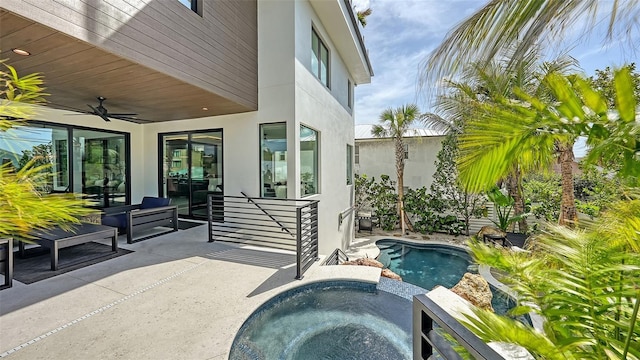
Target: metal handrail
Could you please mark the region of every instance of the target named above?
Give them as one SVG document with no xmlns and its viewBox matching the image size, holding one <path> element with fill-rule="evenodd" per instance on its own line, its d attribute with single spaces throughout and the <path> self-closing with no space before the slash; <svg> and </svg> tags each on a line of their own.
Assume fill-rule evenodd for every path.
<svg viewBox="0 0 640 360">
<path fill-rule="evenodd" d="M 285 226 L 266 211 L 250 197 L 243 192 L 239 192 L 251 203 L 257 207 L 259 209 L 271 219 L 277 223 L 280 227 L 282 231 L 286 231 L 288 233 L 292 236 L 294 236 L 289 229 L 285 227 Z"/>
<path fill-rule="evenodd" d="M 435 350 L 443 358 L 447 360 L 460 360 L 463 358 L 452 348 L 451 344 L 433 329 L 434 320 L 444 331 L 450 335 L 476 359 L 497 360 L 505 359 L 488 345 L 432 300 L 423 294 L 413 296 L 413 356 L 414 360 L 428 360 L 433 354 Z"/>
</svg>

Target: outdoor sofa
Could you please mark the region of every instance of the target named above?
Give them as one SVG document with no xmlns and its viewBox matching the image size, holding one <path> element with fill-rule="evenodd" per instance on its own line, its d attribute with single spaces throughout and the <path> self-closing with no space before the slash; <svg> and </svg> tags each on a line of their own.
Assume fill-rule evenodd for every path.
<svg viewBox="0 0 640 360">
<path fill-rule="evenodd" d="M 117 227 L 120 234 L 127 233 L 127 243 L 131 243 L 144 240 L 178 230 L 178 215 L 177 206 L 170 205 L 171 198 L 149 197 L 144 197 L 140 204 L 135 205 L 107 208 L 102 216 L 102 225 Z M 169 230 L 139 238 L 135 238 L 133 234 L 138 234 L 142 231 L 154 228 L 161 227 L 169 228 Z"/>
</svg>

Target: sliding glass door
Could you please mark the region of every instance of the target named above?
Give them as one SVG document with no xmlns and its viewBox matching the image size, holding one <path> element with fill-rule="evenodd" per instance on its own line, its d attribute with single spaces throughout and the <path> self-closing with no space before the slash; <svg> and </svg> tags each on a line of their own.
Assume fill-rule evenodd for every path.
<svg viewBox="0 0 640 360">
<path fill-rule="evenodd" d="M 101 209 L 130 203 L 130 190 L 128 185 L 129 171 L 129 135 L 125 133 L 110 132 L 81 127 L 31 121 L 27 124 L 15 127 L 5 132 L 0 132 L 0 155 L 1 163 L 19 170 L 28 165 L 39 166 L 43 175 L 43 181 L 37 184 L 39 191 L 44 194 L 66 192 L 81 194 L 89 206 Z"/>
<path fill-rule="evenodd" d="M 222 130 L 209 130 L 204 131 L 164 134 L 160 134 L 160 143 L 162 148 L 161 185 L 162 194 L 172 199 L 172 204 L 177 205 L 180 215 L 184 217 L 205 218 L 207 214 L 206 203 L 208 194 L 216 194 L 221 195 L 223 191 L 222 142 Z"/>
</svg>

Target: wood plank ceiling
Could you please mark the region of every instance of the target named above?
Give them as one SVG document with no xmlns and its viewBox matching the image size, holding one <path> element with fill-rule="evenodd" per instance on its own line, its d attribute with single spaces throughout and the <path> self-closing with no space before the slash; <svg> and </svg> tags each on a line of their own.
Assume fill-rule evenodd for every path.
<svg viewBox="0 0 640 360">
<path fill-rule="evenodd" d="M 96 97 L 101 96 L 106 98 L 104 105 L 110 113 L 136 113 L 140 123 L 176 120 L 251 111 L 251 109 L 183 81 L 107 52 L 94 46 L 42 25 L 0 9 L 0 59 L 4 59 L 22 75 L 38 72 L 44 75 L 48 103 L 46 106 L 65 110 L 76 109 L 83 111 L 91 111 L 88 105 L 97 106 L 98 102 Z M 14 47 L 30 51 L 31 56 L 20 56 L 13 52 Z"/>
</svg>

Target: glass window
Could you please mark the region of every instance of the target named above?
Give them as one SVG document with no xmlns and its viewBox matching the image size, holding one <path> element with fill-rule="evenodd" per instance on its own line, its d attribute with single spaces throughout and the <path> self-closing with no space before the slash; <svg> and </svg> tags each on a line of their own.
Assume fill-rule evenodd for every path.
<svg viewBox="0 0 640 360">
<path fill-rule="evenodd" d="M 355 153 L 354 158 L 355 158 L 354 160 L 355 164 L 359 164 L 359 145 L 356 144 L 355 147 Z"/>
<path fill-rule="evenodd" d="M 11 163 L 17 169 L 22 169 L 30 160 L 36 165 L 49 165 L 41 171 L 46 172 L 45 181 L 39 188 L 42 193 L 69 192 L 83 194 L 91 206 L 98 208 L 129 204 L 129 191 L 126 183 L 128 168 L 128 157 L 127 153 L 128 139 L 127 134 L 105 132 L 97 130 L 81 129 L 70 126 L 53 125 L 31 122 L 27 125 L 14 128 L 0 134 L 0 157 L 3 163 Z"/>
<path fill-rule="evenodd" d="M 2 165 L 9 163 L 18 171 L 31 162 L 32 167 L 44 166 L 41 171 L 45 174 L 45 181 L 39 184 L 39 189 L 42 193 L 63 192 L 69 191 L 69 157 L 68 130 L 63 127 L 36 124 L 15 127 L 5 132 L 0 132 L 0 157 Z"/>
<path fill-rule="evenodd" d="M 198 13 L 198 0 L 179 0 L 179 2 L 188 8 L 197 13 Z"/>
<path fill-rule="evenodd" d="M 325 86 L 329 87 L 329 71 L 330 67 L 329 60 L 329 52 L 327 47 L 322 41 L 318 35 L 315 30 L 312 29 L 312 55 L 311 64 L 312 72 Z"/>
<path fill-rule="evenodd" d="M 287 198 L 287 146 L 286 123 L 275 123 L 273 124 L 260 124 L 260 131 L 261 153 L 261 168 L 260 185 L 262 197 L 268 197 Z"/>
<path fill-rule="evenodd" d="M 198 218 L 207 218 L 207 196 L 212 193 L 215 200 L 217 196 L 223 196 L 223 135 L 222 130 L 207 130 L 203 131 L 166 134 L 158 135 L 163 149 L 161 168 L 161 191 L 163 195 L 171 199 L 171 203 L 177 206 L 179 215 Z M 214 211 L 214 220 L 216 215 Z"/>
<path fill-rule="evenodd" d="M 347 179 L 347 185 L 351 185 L 353 182 L 353 146 L 349 145 L 347 145 L 346 161 Z"/>
<path fill-rule="evenodd" d="M 409 159 L 409 146 L 408 144 L 404 144 L 404 159 Z"/>
<path fill-rule="evenodd" d="M 83 193 L 92 205 L 98 208 L 105 208 L 113 206 L 125 205 L 127 201 L 127 160 L 124 134 L 112 133 L 95 130 L 73 129 L 74 158 L 73 165 L 74 182 L 73 189 L 75 193 Z"/>
<path fill-rule="evenodd" d="M 300 130 L 300 170 L 301 192 L 301 196 L 306 196 L 316 194 L 318 193 L 318 133 L 314 130 L 301 125 Z"/>
</svg>

